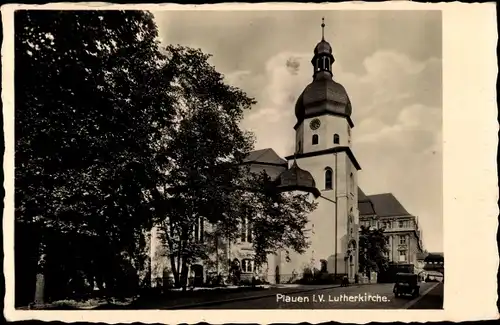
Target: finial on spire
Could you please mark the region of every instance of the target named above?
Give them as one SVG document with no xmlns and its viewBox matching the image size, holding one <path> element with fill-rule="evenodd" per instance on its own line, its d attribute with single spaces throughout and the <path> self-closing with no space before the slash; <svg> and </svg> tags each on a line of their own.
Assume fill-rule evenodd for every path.
<svg viewBox="0 0 500 325">
<path fill-rule="evenodd" d="M 324 20 L 325 22 L 324 16 L 322 19 L 322 25 L 321 23 L 322 31 L 322 39 L 324 42 L 324 30 L 325 24 Z"/>
</svg>

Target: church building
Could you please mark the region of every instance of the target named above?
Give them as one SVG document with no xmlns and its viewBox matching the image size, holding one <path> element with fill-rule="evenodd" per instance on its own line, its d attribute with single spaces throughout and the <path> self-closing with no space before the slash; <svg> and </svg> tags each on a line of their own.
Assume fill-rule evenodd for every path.
<svg viewBox="0 0 500 325">
<path fill-rule="evenodd" d="M 312 61 L 313 80 L 304 90 L 297 100 L 295 107 L 296 124 L 293 126 L 296 132 L 295 143 L 295 154 L 286 157 L 290 168 L 278 177 L 279 186 L 289 187 L 290 189 L 303 190 L 304 186 L 315 188 L 317 192 L 311 191 L 318 206 L 310 215 L 308 227 L 311 245 L 304 254 L 291 256 L 291 261 L 285 262 L 279 258 L 275 259 L 274 269 L 282 274 L 300 274 L 306 265 L 319 265 L 319 269 L 335 276 L 347 275 L 352 283 L 358 270 L 358 224 L 357 173 L 361 168 L 355 157 L 351 148 L 351 131 L 354 126 L 351 116 L 352 106 L 346 89 L 333 79 L 332 66 L 335 61 L 331 45 L 324 39 L 324 32 L 321 41 L 315 46 Z M 268 259 L 270 264 L 274 260 Z"/>
<path fill-rule="evenodd" d="M 252 258 L 251 231 L 243 224 L 241 240 L 236 243 L 224 243 L 223 261 L 239 261 L 243 276 L 259 276 L 271 283 L 288 283 L 301 278 L 306 270 L 320 270 L 324 274 L 339 278 L 347 276 L 350 282 L 354 282 L 358 271 L 358 262 L 359 222 L 357 173 L 361 168 L 352 150 L 352 131 L 354 124 L 351 118 L 352 106 L 346 89 L 333 78 L 332 67 L 335 61 L 331 45 L 324 39 L 324 23 L 322 23 L 323 35 L 319 43 L 315 46 L 311 62 L 312 80 L 299 96 L 295 106 L 296 124 L 289 126 L 295 129 L 295 152 L 284 159 L 280 157 L 270 148 L 251 152 L 245 161 L 253 172 L 266 171 L 282 191 L 297 191 L 310 193 L 310 199 L 318 203 L 317 207 L 309 216 L 307 232 L 310 245 L 304 254 L 291 253 L 287 261 L 284 252 L 277 252 L 269 256 L 266 266 L 255 269 Z M 205 278 L 207 273 L 215 270 L 208 270 L 208 264 L 201 261 L 190 267 L 192 271 Z M 154 258 L 155 249 L 152 245 L 153 265 L 153 278 L 161 277 L 161 270 L 167 267 Z M 228 268 L 217 265 L 216 274 Z"/>
</svg>

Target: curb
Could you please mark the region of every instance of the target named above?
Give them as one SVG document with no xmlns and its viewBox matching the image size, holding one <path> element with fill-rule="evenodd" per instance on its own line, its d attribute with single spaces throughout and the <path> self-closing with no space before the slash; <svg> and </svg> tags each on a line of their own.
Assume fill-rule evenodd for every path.
<svg viewBox="0 0 500 325">
<path fill-rule="evenodd" d="M 181 305 L 175 306 L 164 308 L 168 310 L 175 309 L 190 309 L 198 307 L 210 306 L 228 302 L 247 301 L 276 296 L 275 295 L 280 292 L 276 292 L 271 294 L 271 293 L 263 295 L 246 297 L 241 297 L 229 299 L 213 301 Z M 307 288 L 299 289 L 292 291 L 288 292 L 288 294 L 294 294 L 314 291 L 319 290 L 324 290 L 336 288 L 341 288 L 341 286 L 337 284 L 337 285 L 326 286 L 321 288 L 315 287 L 317 288 Z M 366 285 L 371 285 L 369 283 L 365 284 L 350 285 L 349 287 L 360 287 Z"/>
</svg>

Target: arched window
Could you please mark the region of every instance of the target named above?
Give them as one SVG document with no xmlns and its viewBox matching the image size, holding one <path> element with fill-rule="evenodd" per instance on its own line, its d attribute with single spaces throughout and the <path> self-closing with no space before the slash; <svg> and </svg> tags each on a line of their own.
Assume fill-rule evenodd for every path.
<svg viewBox="0 0 500 325">
<path fill-rule="evenodd" d="M 315 64 L 316 71 L 319 71 L 320 70 L 319 57 L 316 61 L 316 66 Z"/>
<path fill-rule="evenodd" d="M 328 71 L 329 71 L 330 63 L 330 58 L 326 58 L 326 63 L 325 70 Z"/>
<path fill-rule="evenodd" d="M 312 137 L 312 143 L 313 145 L 317 145 L 319 142 L 319 136 L 316 134 L 315 133 Z"/>
<path fill-rule="evenodd" d="M 334 134 L 333 140 L 334 144 L 339 144 L 339 136 L 338 134 Z"/>
<path fill-rule="evenodd" d="M 332 189 L 332 179 L 333 173 L 331 169 L 329 168 L 328 167 L 325 171 L 325 189 L 329 190 Z"/>
</svg>

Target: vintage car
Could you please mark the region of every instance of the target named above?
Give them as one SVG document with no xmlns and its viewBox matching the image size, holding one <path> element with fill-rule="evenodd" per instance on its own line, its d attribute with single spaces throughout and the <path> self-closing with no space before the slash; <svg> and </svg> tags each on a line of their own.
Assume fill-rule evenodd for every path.
<svg viewBox="0 0 500 325">
<path fill-rule="evenodd" d="M 404 295 L 410 295 L 416 298 L 419 294 L 419 290 L 420 288 L 418 280 L 418 275 L 410 273 L 396 273 L 396 280 L 393 291 L 396 297 Z"/>
</svg>

